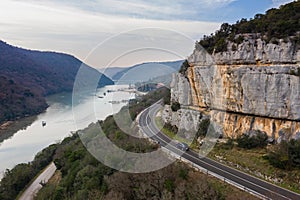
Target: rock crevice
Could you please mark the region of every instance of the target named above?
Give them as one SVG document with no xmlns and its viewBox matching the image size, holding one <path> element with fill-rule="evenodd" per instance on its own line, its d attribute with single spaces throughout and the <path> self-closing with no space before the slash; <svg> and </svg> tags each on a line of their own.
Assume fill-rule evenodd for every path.
<svg viewBox="0 0 300 200">
<path fill-rule="evenodd" d="M 225 52 L 217 53 L 211 56 L 204 50 L 201 46 L 197 45 L 193 53 L 188 59 L 189 65 L 184 75 L 180 73 L 173 75 L 173 79 L 171 93 L 171 101 L 179 102 L 184 108 L 191 107 L 209 112 L 210 118 L 222 126 L 224 134 L 228 136 L 236 136 L 250 130 L 258 130 L 265 131 L 270 137 L 278 137 L 281 130 L 288 130 L 293 134 L 300 133 L 300 68 L 299 64 L 300 56 L 299 50 L 289 41 L 279 40 L 279 44 L 267 44 L 263 41 L 249 36 L 243 43 L 239 44 L 236 51 L 229 50 Z"/>
</svg>

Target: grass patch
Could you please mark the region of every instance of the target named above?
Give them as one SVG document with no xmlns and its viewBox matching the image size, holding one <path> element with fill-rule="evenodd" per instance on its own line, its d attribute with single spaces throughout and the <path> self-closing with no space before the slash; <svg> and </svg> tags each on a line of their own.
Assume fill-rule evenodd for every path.
<svg viewBox="0 0 300 200">
<path fill-rule="evenodd" d="M 56 170 L 55 174 L 50 178 L 47 184 L 51 184 L 58 185 L 61 180 L 62 176 L 62 173 L 58 170 Z"/>
<path fill-rule="evenodd" d="M 161 117 L 156 117 L 155 120 L 157 127 L 165 134 L 169 137 L 173 139 L 175 136 L 176 138 L 176 134 L 171 131 L 163 126 L 163 121 L 162 123 Z"/>
<path fill-rule="evenodd" d="M 157 126 L 161 131 L 162 132 L 170 138 L 174 140 L 178 140 L 177 141 L 189 144 L 191 142 L 186 139 L 179 136 L 175 133 L 169 129 L 163 126 L 163 123 L 161 117 L 156 116 L 155 121 Z"/>
<path fill-rule="evenodd" d="M 288 170 L 284 170 L 276 168 L 268 163 L 270 162 L 265 158 L 273 146 L 268 146 L 264 148 L 259 148 L 249 149 L 239 148 L 235 142 L 232 144 L 229 149 L 228 146 L 230 144 L 224 143 L 216 143 L 213 149 L 208 155 L 208 157 L 214 160 L 218 161 L 236 169 L 240 170 L 246 173 L 250 174 L 259 178 L 300 194 L 300 169 Z M 187 142 L 182 138 L 178 138 L 175 133 L 166 128 L 164 128 L 161 117 L 156 117 L 155 120 L 156 124 L 161 131 L 169 137 L 177 140 L 181 142 Z M 190 148 L 197 151 L 199 147 L 195 139 L 190 146 Z"/>
<path fill-rule="evenodd" d="M 209 154 L 208 157 L 240 170 L 247 173 L 255 176 L 262 179 L 295 192 L 300 193 L 300 169 L 288 170 L 284 170 L 276 168 L 269 164 L 268 160 L 265 158 L 269 150 L 273 146 L 268 146 L 267 148 L 263 148 L 247 149 L 239 148 L 235 146 L 231 149 L 224 148 L 225 144 L 219 143 L 214 148 Z"/>
</svg>

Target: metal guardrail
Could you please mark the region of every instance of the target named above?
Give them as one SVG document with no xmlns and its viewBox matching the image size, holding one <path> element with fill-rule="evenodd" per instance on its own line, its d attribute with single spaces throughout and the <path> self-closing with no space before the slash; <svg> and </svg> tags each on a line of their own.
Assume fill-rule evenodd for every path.
<svg viewBox="0 0 300 200">
<path fill-rule="evenodd" d="M 212 176 L 221 180 L 225 183 L 227 183 L 235 187 L 251 194 L 261 199 L 265 200 L 269 200 L 272 198 L 269 198 L 251 189 L 241 185 L 235 182 L 217 174 L 206 169 L 184 158 L 164 147 L 161 147 L 161 148 L 166 154 L 183 162 L 187 164 L 193 168 L 205 174 Z M 155 141 L 148 137 L 148 135 L 142 131 L 142 130 L 138 123 L 138 125 L 140 134 L 146 138 L 151 142 L 155 142 Z M 137 117 L 136 119 L 137 121 L 138 122 L 141 115 L 144 111 L 142 111 Z"/>
<path fill-rule="evenodd" d="M 179 156 L 171 151 L 164 147 L 161 147 L 164 152 L 165 152 L 169 155 L 187 164 L 193 168 L 205 174 L 210 175 L 223 181 L 224 182 L 234 186 L 257 197 L 261 199 L 268 200 L 270 200 L 271 199 L 255 191 L 241 185 L 224 177 L 219 175 L 204 168 L 180 156 Z"/>
</svg>

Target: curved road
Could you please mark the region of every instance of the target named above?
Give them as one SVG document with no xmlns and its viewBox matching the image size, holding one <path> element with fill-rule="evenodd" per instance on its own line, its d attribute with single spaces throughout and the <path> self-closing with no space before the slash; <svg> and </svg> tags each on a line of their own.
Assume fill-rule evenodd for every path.
<svg viewBox="0 0 300 200">
<path fill-rule="evenodd" d="M 295 193 L 262 180 L 252 176 L 244 173 L 238 170 L 231 168 L 208 158 L 200 158 L 198 153 L 194 151 L 190 150 L 186 152 L 182 152 L 173 145 L 170 145 L 171 139 L 159 131 L 159 129 L 155 122 L 155 118 L 158 111 L 160 110 L 161 106 L 158 102 L 150 107 L 144 110 L 140 115 L 138 120 L 141 128 L 144 133 L 150 138 L 155 141 L 159 141 L 160 145 L 164 147 L 173 153 L 181 155 L 181 157 L 200 167 L 205 169 L 219 176 L 232 182 L 236 185 L 242 186 L 244 190 L 248 190 L 254 193 L 259 194 L 260 197 L 265 199 L 288 200 L 295 200 L 300 199 L 300 194 Z"/>
</svg>

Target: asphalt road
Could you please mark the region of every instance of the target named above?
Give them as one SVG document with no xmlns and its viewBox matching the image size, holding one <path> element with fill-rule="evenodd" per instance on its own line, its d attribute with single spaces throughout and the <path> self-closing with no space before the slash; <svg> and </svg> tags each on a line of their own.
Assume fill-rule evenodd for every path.
<svg viewBox="0 0 300 200">
<path fill-rule="evenodd" d="M 182 154 L 181 157 L 191 162 L 195 165 L 197 165 L 232 182 L 236 183 L 243 187 L 244 190 L 254 191 L 256 193 L 262 195 L 265 199 L 288 200 L 286 199 L 296 200 L 300 200 L 300 194 L 295 193 L 262 180 L 232 168 L 219 163 L 206 157 L 202 158 L 199 157 L 199 154 L 194 151 L 190 150 L 186 152 L 181 151 L 173 145 L 170 145 L 171 139 L 162 133 L 157 126 L 155 122 L 155 118 L 157 113 L 161 107 L 159 104 L 155 104 L 149 108 L 145 109 L 141 114 L 139 118 L 139 124 L 143 132 L 149 137 L 155 141 L 159 141 L 160 145 L 166 148 L 176 154 Z"/>
<path fill-rule="evenodd" d="M 35 195 L 42 187 L 41 182 L 46 183 L 52 177 L 56 170 L 56 167 L 54 163 L 52 162 L 51 164 L 47 166 L 47 167 L 34 181 L 23 193 L 20 197 L 19 200 L 33 200 L 33 199 Z"/>
</svg>

